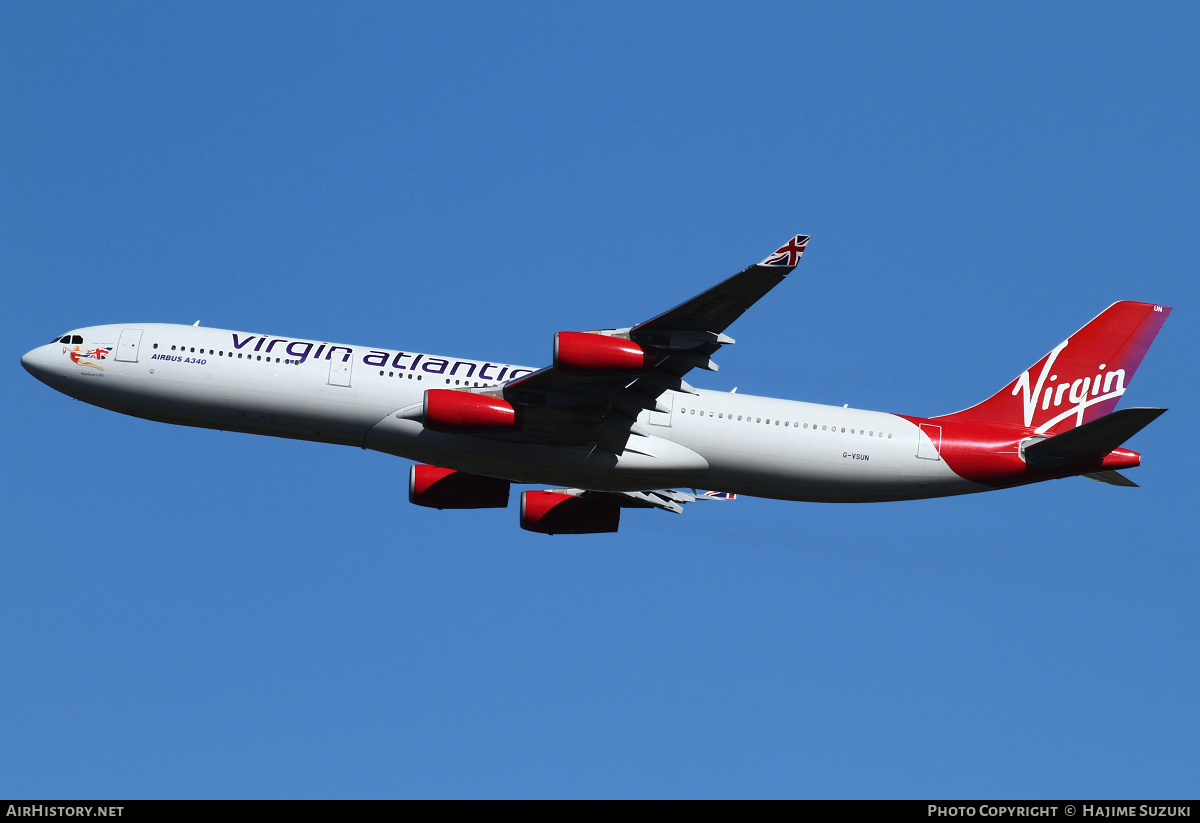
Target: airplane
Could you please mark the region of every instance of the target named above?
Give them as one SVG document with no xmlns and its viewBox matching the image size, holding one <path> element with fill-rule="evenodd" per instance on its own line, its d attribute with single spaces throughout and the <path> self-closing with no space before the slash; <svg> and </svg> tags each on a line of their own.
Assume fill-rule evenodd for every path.
<svg viewBox="0 0 1200 823">
<path fill-rule="evenodd" d="M 355 446 L 410 459 L 409 496 L 413 504 L 441 509 L 506 508 L 512 483 L 555 486 L 521 493 L 520 527 L 549 535 L 617 532 L 622 508 L 654 508 L 679 513 L 687 503 L 750 496 L 817 503 L 897 501 L 981 492 L 1076 475 L 1119 486 L 1137 486 L 1118 471 L 1140 465 L 1140 455 L 1122 445 L 1166 409 L 1115 408 L 1172 307 L 1128 301 L 1116 302 L 992 396 L 963 411 L 927 418 L 700 389 L 683 379 L 694 369 L 717 370 L 711 356 L 735 340 L 724 334 L 733 322 L 795 270 L 811 238 L 798 234 L 763 260 L 663 314 L 629 327 L 555 334 L 551 364 L 542 368 L 186 325 L 131 323 L 78 328 L 24 354 L 21 364 L 37 379 L 68 396 L 112 411 L 166 423 Z"/>
</svg>

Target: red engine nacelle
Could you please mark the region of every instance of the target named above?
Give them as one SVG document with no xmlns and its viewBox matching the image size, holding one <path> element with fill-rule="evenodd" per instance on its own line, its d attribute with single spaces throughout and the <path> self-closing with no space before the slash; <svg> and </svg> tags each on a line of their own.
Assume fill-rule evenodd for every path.
<svg viewBox="0 0 1200 823">
<path fill-rule="evenodd" d="M 425 392 L 423 415 L 423 426 L 434 431 L 450 433 L 490 433 L 520 431 L 522 421 L 520 410 L 502 399 L 459 391 L 440 389 L 432 389 Z"/>
<path fill-rule="evenodd" d="M 654 371 L 656 351 L 632 341 L 603 335 L 577 332 L 560 332 L 555 335 L 554 350 L 554 368 L 565 373 L 584 375 L 644 374 Z"/>
<path fill-rule="evenodd" d="M 545 534 L 579 534 L 617 532 L 619 524 L 620 507 L 586 501 L 576 496 L 547 491 L 524 491 L 521 497 L 521 508 L 520 525 L 522 529 Z"/>
<path fill-rule="evenodd" d="M 423 464 L 413 465 L 410 472 L 409 501 L 416 505 L 440 509 L 505 508 L 508 504 L 510 485 L 509 481 Z"/>
</svg>

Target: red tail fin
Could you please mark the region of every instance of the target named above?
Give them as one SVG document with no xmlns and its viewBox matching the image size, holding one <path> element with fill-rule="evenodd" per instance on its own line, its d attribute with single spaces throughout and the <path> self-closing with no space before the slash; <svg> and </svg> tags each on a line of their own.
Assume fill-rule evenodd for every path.
<svg viewBox="0 0 1200 823">
<path fill-rule="evenodd" d="M 1114 304 L 1024 372 L 999 392 L 976 406 L 944 417 L 959 420 L 999 423 L 1030 428 L 1039 433 L 1056 434 L 1107 414 L 1113 410 L 1169 313 L 1172 307 L 1125 301 Z"/>
</svg>

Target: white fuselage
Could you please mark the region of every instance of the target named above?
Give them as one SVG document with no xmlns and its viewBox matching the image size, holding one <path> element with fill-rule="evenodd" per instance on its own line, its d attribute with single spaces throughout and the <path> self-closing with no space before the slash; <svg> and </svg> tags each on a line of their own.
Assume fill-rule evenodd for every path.
<svg viewBox="0 0 1200 823">
<path fill-rule="evenodd" d="M 616 456 L 589 446 L 541 446 L 504 439 L 429 431 L 407 411 L 421 403 L 426 389 L 496 386 L 534 370 L 527 367 L 170 324 L 130 324 L 90 327 L 71 332 L 85 341 L 78 347 L 57 342 L 34 349 L 22 359 L 27 370 L 64 394 L 114 411 L 163 422 L 364 447 L 426 463 L 522 482 L 614 491 L 633 491 L 672 487 L 699 487 L 779 499 L 842 502 L 912 499 L 987 490 L 954 474 L 919 427 L 898 415 L 699 389 L 695 395 L 671 391 L 659 398 L 662 411 L 643 412 L 623 454 Z M 99 347 L 110 351 L 103 359 L 85 355 Z"/>
</svg>

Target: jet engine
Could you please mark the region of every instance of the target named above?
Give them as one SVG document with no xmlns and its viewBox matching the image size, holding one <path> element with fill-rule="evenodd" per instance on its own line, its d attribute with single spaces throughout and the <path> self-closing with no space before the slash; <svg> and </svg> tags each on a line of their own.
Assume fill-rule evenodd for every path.
<svg viewBox="0 0 1200 823">
<path fill-rule="evenodd" d="M 549 491 L 524 491 L 521 497 L 520 525 L 522 529 L 545 534 L 582 534 L 616 532 L 619 525 L 620 507 L 587 501 L 573 495 Z"/>
<path fill-rule="evenodd" d="M 580 375 L 603 375 L 644 374 L 654 371 L 656 350 L 629 340 L 597 334 L 576 332 L 560 332 L 555 335 L 554 350 L 554 368 L 565 373 Z"/>
<path fill-rule="evenodd" d="M 425 392 L 423 415 L 423 425 L 430 430 L 448 433 L 490 433 L 520 431 L 522 422 L 521 411 L 503 399 L 460 391 L 440 389 L 432 389 Z"/>
<path fill-rule="evenodd" d="M 507 508 L 510 488 L 510 481 L 418 463 L 411 468 L 409 482 L 409 501 L 416 505 L 440 509 Z"/>
</svg>

